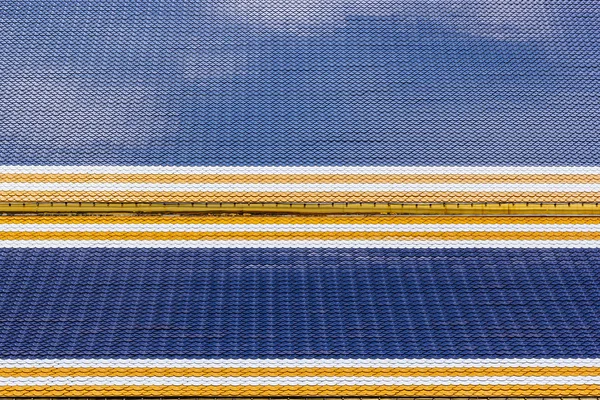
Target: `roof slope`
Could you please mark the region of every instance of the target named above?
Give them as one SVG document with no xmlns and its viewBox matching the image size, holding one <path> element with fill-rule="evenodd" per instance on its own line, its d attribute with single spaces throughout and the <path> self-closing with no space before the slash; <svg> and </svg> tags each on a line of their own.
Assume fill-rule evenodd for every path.
<svg viewBox="0 0 600 400">
<path fill-rule="evenodd" d="M 4 395 L 12 396 L 38 394 L 49 395 L 149 396 L 218 395 L 252 396 L 315 395 L 544 396 L 593 394 L 599 386 L 600 356 L 600 254 L 598 250 L 600 222 L 599 218 L 531 217 L 225 217 L 8 217 L 0 219 L 2 346 Z"/>
<path fill-rule="evenodd" d="M 600 218 L 600 175 L 599 93 L 600 6 L 589 0 L 430 1 L 426 0 L 212 0 L 85 1 L 7 0 L 0 6 L 0 337 L 0 396 L 354 396 L 463 397 L 587 396 L 600 394 Z"/>
</svg>

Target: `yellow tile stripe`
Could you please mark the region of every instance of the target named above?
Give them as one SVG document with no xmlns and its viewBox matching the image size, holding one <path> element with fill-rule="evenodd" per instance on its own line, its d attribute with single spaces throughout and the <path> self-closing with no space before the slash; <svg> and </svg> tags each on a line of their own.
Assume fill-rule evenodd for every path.
<svg viewBox="0 0 600 400">
<path fill-rule="evenodd" d="M 71 396 L 217 396 L 225 397 L 240 396 L 248 397 L 257 396 L 368 396 L 429 397 L 551 397 L 574 396 L 591 396 L 600 395 L 600 385 L 447 385 L 425 386 L 290 386 L 83 386 L 24 386 L 0 387 L 0 396 L 7 397 L 15 397 L 24 396 L 28 397 Z"/>
</svg>

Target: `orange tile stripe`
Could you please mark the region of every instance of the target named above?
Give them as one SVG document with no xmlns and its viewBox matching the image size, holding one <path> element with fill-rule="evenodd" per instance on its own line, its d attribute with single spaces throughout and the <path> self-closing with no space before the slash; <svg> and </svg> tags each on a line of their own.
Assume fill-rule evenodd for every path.
<svg viewBox="0 0 600 400">
<path fill-rule="evenodd" d="M 6 174 L 0 173 L 0 182 L 37 183 L 45 182 L 52 183 L 174 183 L 320 183 L 464 183 L 488 183 L 493 184 L 516 183 L 600 183 L 600 174 L 517 174 L 513 175 L 507 174 L 96 174 Z"/>
<path fill-rule="evenodd" d="M 578 224 L 584 225 L 593 224 L 600 224 L 600 217 L 554 216 L 545 217 L 499 216 L 400 216 L 396 215 L 366 216 L 271 216 L 257 216 L 253 215 L 243 216 L 228 215 L 216 216 L 171 215 L 157 216 L 120 216 L 116 215 L 96 216 L 56 216 L 32 215 L 30 216 L 0 216 L 0 224 L 154 224 L 169 225 L 192 224 L 290 224 L 307 225 L 330 224 L 346 225 L 363 224 L 413 224 L 417 225 L 440 224 L 447 224 L 451 226 L 457 224 L 479 224 L 483 225 L 494 224 L 516 225 L 521 224 L 545 224 L 549 225 Z"/>
<path fill-rule="evenodd" d="M 124 240 L 187 240 L 191 241 L 206 240 L 241 240 L 245 241 L 288 240 L 313 240 L 317 241 L 338 240 L 419 240 L 423 241 L 432 240 L 479 240 L 483 241 L 500 240 L 600 240 L 600 232 L 0 232 L 0 240 Z"/>
<path fill-rule="evenodd" d="M 286 202 L 310 203 L 315 202 L 401 202 L 416 203 L 441 202 L 591 202 L 600 202 L 600 192 L 362 192 L 205 192 L 137 192 L 115 191 L 2 191 L 0 195 L 0 202 L 216 202 L 237 203 Z"/>
<path fill-rule="evenodd" d="M 24 386 L 0 387 L 0 396 L 6 397 L 17 396 L 33 397 L 66 396 L 223 396 L 243 396 L 247 397 L 258 396 L 360 396 L 437 397 L 554 397 L 569 396 L 591 396 L 600 395 L 600 385 L 437 385 L 435 386 Z"/>
<path fill-rule="evenodd" d="M 361 377 L 378 376 L 600 376 L 600 368 L 596 367 L 478 367 L 394 368 L 325 367 L 305 368 L 301 367 L 225 368 L 191 368 L 179 367 L 161 368 L 85 367 L 62 368 L 58 367 L 0 368 L 0 377 L 34 377 L 45 376 L 60 377 L 107 376 L 123 376 L 127 377 L 142 376 L 152 377 L 161 376 L 225 376 L 232 377 L 255 376 L 349 376 Z"/>
</svg>

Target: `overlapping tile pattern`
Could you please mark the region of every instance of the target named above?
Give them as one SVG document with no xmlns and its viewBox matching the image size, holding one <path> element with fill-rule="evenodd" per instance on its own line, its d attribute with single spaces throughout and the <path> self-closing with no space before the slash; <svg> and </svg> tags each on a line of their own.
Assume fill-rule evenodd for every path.
<svg viewBox="0 0 600 400">
<path fill-rule="evenodd" d="M 80 361 L 68 360 L 43 360 L 39 362 L 9 362 L 4 374 L 19 374 L 9 378 L 14 386 L 1 392 L 15 396 L 25 395 L 54 396 L 249 396 L 435 396 L 472 396 L 483 397 L 500 395 L 536 397 L 543 396 L 578 396 L 596 393 L 600 380 L 598 376 L 598 363 L 590 360 L 563 360 L 552 364 L 531 360 L 507 360 L 465 361 L 457 364 L 435 360 L 419 360 L 343 361 L 335 363 L 318 360 L 297 361 L 281 360 L 274 362 L 234 360 L 175 360 L 170 362 L 147 360 L 122 360 L 118 362 L 107 360 Z M 518 364 L 534 367 L 512 367 Z"/>
<path fill-rule="evenodd" d="M 176 0 L 112 0 L 108 2 L 47 0 L 3 0 L 0 43 L 2 134 L 0 138 L 0 164 L 21 165 L 318 166 L 600 166 L 598 147 L 599 92 L 597 74 L 600 17 L 596 0 L 329 0 L 211 0 L 186 0 L 183 6 Z"/>
<path fill-rule="evenodd" d="M 0 215 L 0 397 L 163 396 L 294 396 L 523 397 L 600 395 L 600 217 L 522 217 L 307 215 L 326 203 L 334 213 L 372 213 L 428 210 L 468 214 L 493 209 L 499 213 L 599 213 L 600 191 L 599 80 L 600 6 L 596 0 L 143 0 L 3 0 L 0 11 L 0 211 L 13 215 Z M 264 215 L 158 215 L 223 211 Z"/>
<path fill-rule="evenodd" d="M 274 216 L 215 216 L 211 217 L 177 216 L 170 217 L 92 216 L 51 217 L 47 216 L 0 216 L 0 247 L 12 248 L 16 247 L 59 248 L 81 247 L 210 248 L 447 248 L 502 247 L 525 248 L 597 247 L 600 243 L 600 217 L 473 217 L 343 216 Z"/>
<path fill-rule="evenodd" d="M 600 217 L 516 217 L 206 216 L 23 216 L 0 218 L 1 311 L 4 322 L 0 338 L 0 394 L 4 396 L 520 396 L 591 396 L 600 390 L 600 284 Z"/>
<path fill-rule="evenodd" d="M 462 202 L 600 202 L 600 168 L 594 167 L 158 167 L 146 166 L 124 167 L 62 166 L 4 166 L 0 174 L 0 201 L 10 202 L 202 202 Z"/>
</svg>

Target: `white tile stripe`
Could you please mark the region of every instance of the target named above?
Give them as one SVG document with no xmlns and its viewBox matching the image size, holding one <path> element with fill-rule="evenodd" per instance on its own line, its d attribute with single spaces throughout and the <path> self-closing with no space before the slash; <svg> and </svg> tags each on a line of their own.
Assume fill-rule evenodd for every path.
<svg viewBox="0 0 600 400">
<path fill-rule="evenodd" d="M 444 248 L 600 248 L 600 240 L 0 240 L 0 248 L 348 248 Z"/>
<path fill-rule="evenodd" d="M 600 368 L 600 358 L 563 359 L 559 358 L 538 359 L 534 358 L 509 358 L 505 359 L 0 359 L 0 365 L 4 368 L 136 368 L 313 368 L 317 367 L 328 368 L 418 368 L 426 367 L 433 368 L 490 368 L 494 367 L 551 368 L 558 368 L 579 367 Z"/>
<path fill-rule="evenodd" d="M 321 224 L 317 223 L 295 224 L 177 224 L 161 223 L 133 224 L 53 224 L 19 223 L 0 224 L 0 232 L 600 232 L 600 224 L 449 224 Z"/>
<path fill-rule="evenodd" d="M 95 386 L 99 385 L 114 386 L 146 386 L 150 385 L 163 386 L 171 385 L 184 386 L 307 386 L 323 386 L 327 385 L 342 386 L 373 386 L 378 385 L 389 386 L 462 385 L 600 385 L 600 376 L 449 376 L 375 377 L 341 376 L 329 377 L 325 376 L 311 377 L 230 377 L 226 376 L 216 377 L 180 377 L 174 376 L 142 377 L 106 377 L 84 376 L 82 377 L 0 377 L 0 387 L 5 386 Z"/>
<path fill-rule="evenodd" d="M 419 175 L 454 174 L 476 174 L 480 175 L 493 174 L 513 175 L 528 174 L 556 175 L 569 174 L 600 174 L 600 167 L 552 166 L 263 166 L 191 166 L 187 167 L 169 166 L 119 166 L 115 165 L 107 166 L 73 165 L 62 166 L 30 165 L 6 165 L 0 167 L 0 173 L 9 174 L 147 174 L 264 174 L 268 175 L 291 174 L 328 174 L 338 175 L 355 174 L 396 174 Z"/>
<path fill-rule="evenodd" d="M 96 191 L 125 192 L 600 192 L 600 184 L 563 183 L 559 184 L 512 183 L 494 184 L 477 183 L 469 184 L 419 184 L 322 184 L 318 183 L 312 184 L 254 184 L 234 183 L 212 184 L 160 183 L 50 183 L 46 182 L 36 183 L 25 183 L 4 182 L 0 184 L 0 191 L 53 191 L 76 192 Z"/>
</svg>

